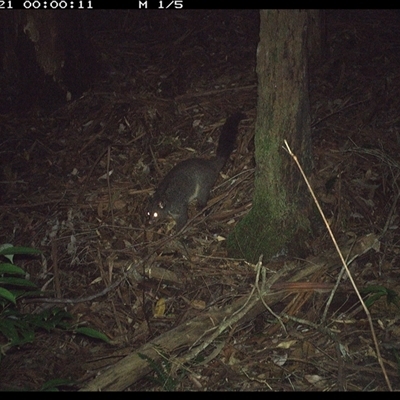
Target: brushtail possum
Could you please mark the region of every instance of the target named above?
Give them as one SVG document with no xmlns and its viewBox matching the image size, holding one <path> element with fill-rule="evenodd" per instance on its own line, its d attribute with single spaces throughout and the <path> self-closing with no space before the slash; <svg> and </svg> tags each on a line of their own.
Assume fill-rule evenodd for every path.
<svg viewBox="0 0 400 400">
<path fill-rule="evenodd" d="M 188 217 L 188 204 L 192 201 L 196 199 L 199 207 L 205 207 L 207 203 L 211 190 L 220 172 L 234 148 L 238 129 L 239 122 L 246 117 L 243 113 L 237 112 L 228 118 L 222 128 L 220 135 L 215 157 L 210 159 L 196 158 L 188 159 L 177 164 L 166 175 L 159 185 L 150 201 L 147 214 L 151 221 L 158 220 L 171 216 L 176 222 L 176 228 L 178 232 L 186 224 Z"/>
</svg>

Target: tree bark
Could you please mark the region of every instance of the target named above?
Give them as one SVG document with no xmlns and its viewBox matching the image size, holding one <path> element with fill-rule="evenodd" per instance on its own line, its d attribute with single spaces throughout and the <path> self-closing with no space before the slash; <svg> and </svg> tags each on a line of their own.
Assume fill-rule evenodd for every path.
<svg viewBox="0 0 400 400">
<path fill-rule="evenodd" d="M 256 262 L 261 254 L 267 259 L 286 249 L 299 257 L 305 254 L 305 239 L 311 234 L 309 218 L 311 202 L 304 183 L 293 161 L 283 148 L 285 138 L 308 174 L 311 169 L 310 119 L 308 91 L 308 66 L 307 62 L 308 26 L 313 11 L 289 10 L 263 10 L 260 16 L 260 40 L 257 52 L 258 98 L 255 140 L 255 157 L 256 161 L 255 190 L 252 210 L 237 226 L 228 239 L 228 248 L 232 256 L 242 257 L 251 262 Z"/>
<path fill-rule="evenodd" d="M 14 111 L 25 111 L 39 106 L 44 109 L 52 110 L 63 104 L 71 97 L 75 98 L 88 88 L 96 74 L 98 64 L 92 43 L 87 39 L 86 16 L 91 15 L 84 11 L 80 12 L 68 10 L 11 10 L 0 15 L 0 67 L 0 111 L 5 112 Z"/>
</svg>

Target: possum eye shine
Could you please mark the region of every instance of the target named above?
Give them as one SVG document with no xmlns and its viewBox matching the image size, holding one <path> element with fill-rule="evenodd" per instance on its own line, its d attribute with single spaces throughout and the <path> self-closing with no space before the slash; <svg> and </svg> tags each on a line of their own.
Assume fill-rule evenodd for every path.
<svg viewBox="0 0 400 400">
<path fill-rule="evenodd" d="M 207 203 L 211 190 L 221 171 L 233 150 L 235 145 L 239 122 L 246 117 L 243 113 L 237 112 L 230 116 L 226 121 L 221 130 L 215 157 L 209 159 L 199 158 L 194 158 L 182 161 L 173 167 L 162 180 L 150 201 L 147 214 L 151 219 L 171 217 L 175 220 L 177 231 L 181 230 L 188 220 L 188 204 L 195 199 L 200 207 L 205 207 Z"/>
</svg>

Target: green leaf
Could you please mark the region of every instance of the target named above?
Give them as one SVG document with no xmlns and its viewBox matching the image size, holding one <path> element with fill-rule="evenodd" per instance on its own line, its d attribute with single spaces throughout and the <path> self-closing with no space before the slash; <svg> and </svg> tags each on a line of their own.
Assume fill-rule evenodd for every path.
<svg viewBox="0 0 400 400">
<path fill-rule="evenodd" d="M 59 308 L 56 308 L 51 310 L 52 311 L 52 315 L 49 317 L 57 326 L 62 325 L 64 320 L 70 320 L 72 319 L 72 315 L 64 310 L 63 310 Z"/>
<path fill-rule="evenodd" d="M 7 277 L 0 277 L 0 284 L 2 283 L 6 285 L 20 286 L 32 288 L 36 288 L 37 286 L 32 282 L 28 280 L 23 278 Z"/>
<path fill-rule="evenodd" d="M 0 297 L 2 297 L 6 299 L 14 304 L 16 304 L 16 298 L 11 292 L 4 288 L 0 287 Z"/>
<path fill-rule="evenodd" d="M 13 264 L 7 263 L 0 263 L 0 274 L 12 274 L 25 275 L 26 272 L 24 270 L 17 266 Z"/>
<path fill-rule="evenodd" d="M 374 304 L 382 297 L 386 297 L 387 304 L 393 304 L 399 307 L 400 305 L 400 299 L 396 292 L 383 286 L 379 285 L 371 285 L 364 288 L 360 291 L 363 294 L 368 294 L 370 295 L 365 301 L 366 306 L 369 308 Z"/>
<path fill-rule="evenodd" d="M 64 379 L 58 378 L 57 379 L 53 379 L 48 381 L 43 384 L 40 390 L 41 391 L 58 391 L 58 387 L 61 386 L 70 386 L 75 384 L 74 382 L 68 379 Z"/>
<path fill-rule="evenodd" d="M 79 333 L 87 336 L 90 337 L 102 340 L 108 343 L 110 342 L 108 337 L 104 334 L 94 329 L 86 327 L 82 327 L 80 328 L 76 328 L 74 331 L 77 333 Z"/>
<path fill-rule="evenodd" d="M 20 346 L 24 344 L 29 342 L 29 343 L 33 342 L 33 341 L 35 337 L 35 333 L 33 329 L 28 322 L 23 319 L 19 319 L 21 320 L 7 320 L 7 322 L 11 322 L 12 323 L 16 333 L 13 337 L 11 343 L 12 346 Z"/>
<path fill-rule="evenodd" d="M 36 327 L 45 329 L 49 331 L 58 327 L 65 329 L 66 325 L 63 320 L 72 318 L 72 316 L 68 313 L 63 310 L 57 308 L 53 310 L 46 310 L 41 313 L 37 315 L 29 315 L 29 319 L 30 323 Z M 69 328 L 69 326 L 66 327 Z"/>
<path fill-rule="evenodd" d="M 13 345 L 19 341 L 19 337 L 18 332 L 16 328 L 16 325 L 18 325 L 18 321 L 15 321 L 7 319 L 4 319 L 0 321 L 0 331 L 12 344 Z"/>
<path fill-rule="evenodd" d="M 0 255 L 2 251 L 8 248 L 12 248 L 14 246 L 11 244 L 6 244 L 8 243 L 0 245 Z M 13 262 L 13 255 L 3 255 L 8 259 L 9 259 L 12 264 Z"/>
<path fill-rule="evenodd" d="M 0 255 L 4 255 L 4 256 L 8 255 L 23 254 L 27 255 L 30 254 L 41 254 L 43 253 L 39 250 L 33 248 L 27 247 L 8 247 L 1 250 L 0 251 Z"/>
<path fill-rule="evenodd" d="M 19 331 L 22 336 L 23 337 L 19 339 L 18 343 L 13 343 L 11 344 L 20 346 L 26 343 L 31 343 L 34 341 L 35 337 L 35 331 L 31 328 L 33 327 L 25 326 L 27 327 L 23 326 Z"/>
</svg>

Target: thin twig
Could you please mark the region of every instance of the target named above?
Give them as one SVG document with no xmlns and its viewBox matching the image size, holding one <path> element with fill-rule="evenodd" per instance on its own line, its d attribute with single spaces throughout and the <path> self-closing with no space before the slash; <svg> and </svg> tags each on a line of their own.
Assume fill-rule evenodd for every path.
<svg viewBox="0 0 400 400">
<path fill-rule="evenodd" d="M 190 99 L 198 97 L 210 96 L 220 94 L 231 91 L 248 90 L 252 90 L 257 87 L 255 86 L 257 85 L 248 85 L 244 86 L 240 86 L 228 88 L 219 89 L 207 91 L 205 91 L 197 93 L 188 93 L 181 95 L 175 97 L 175 101 L 182 100 L 187 99 L 185 98 L 190 98 Z"/>
<path fill-rule="evenodd" d="M 124 272 L 124 276 L 109 286 L 102 290 L 102 291 L 87 297 L 73 299 L 59 298 L 41 298 L 25 299 L 25 303 L 40 303 L 69 304 L 73 304 L 86 302 L 91 301 L 99 297 L 103 296 L 121 284 L 126 278 L 126 274 Z"/>
<path fill-rule="evenodd" d="M 268 281 L 268 286 L 266 280 L 266 274 L 265 267 L 262 266 L 262 254 L 256 266 L 256 272 L 255 283 L 246 301 L 239 309 L 232 313 L 229 317 L 224 319 L 219 325 L 214 327 L 207 331 L 192 345 L 191 350 L 183 357 L 178 360 L 183 364 L 195 358 L 215 340 L 223 332 L 230 327 L 241 320 L 259 301 L 264 296 L 268 294 L 268 290 L 277 280 L 283 276 L 286 271 L 285 267 L 275 273 Z M 204 340 L 201 345 L 196 346 L 196 343 L 209 334 L 211 335 Z M 260 273 L 262 277 L 261 292 L 259 287 Z M 278 316 L 275 317 L 283 324 Z M 267 305 L 267 309 L 270 310 L 270 309 Z"/>
<path fill-rule="evenodd" d="M 112 196 L 111 186 L 110 181 L 110 166 L 111 152 L 111 148 L 112 147 L 108 146 L 107 155 L 107 166 L 106 175 L 108 191 L 109 199 L 109 209 L 110 207 L 112 225 L 114 226 L 114 215 L 113 211 L 114 207 Z"/>
<path fill-rule="evenodd" d="M 60 281 L 58 263 L 58 262 L 56 241 L 53 237 L 51 240 L 52 257 L 54 278 L 55 289 L 56 295 L 57 298 L 61 298 L 61 288 Z"/>
<path fill-rule="evenodd" d="M 326 303 L 325 309 L 322 318 L 322 322 L 323 324 L 326 320 L 328 311 L 338 288 L 339 288 L 340 283 L 344 274 L 346 270 L 342 267 L 341 271 L 340 272 L 337 277 L 335 285 L 331 292 L 329 297 Z M 349 261 L 346 260 L 346 265 L 348 266 L 360 255 L 358 254 L 357 254 Z M 353 247 L 356 242 L 356 240 L 355 239 L 348 253 L 348 257 L 350 255 Z"/>
<path fill-rule="evenodd" d="M 358 101 L 357 102 L 349 104 L 344 105 L 344 106 L 337 110 L 332 112 L 331 113 L 312 123 L 311 126 L 313 128 L 322 122 L 331 117 L 339 113 L 344 111 L 349 108 L 362 104 L 369 101 L 369 99 L 364 100 Z"/>
<path fill-rule="evenodd" d="M 306 184 L 326 226 L 326 227 L 331 238 L 342 263 L 348 275 L 349 279 L 360 302 L 363 308 L 369 322 L 371 332 L 374 343 L 378 361 L 380 365 L 386 381 L 389 390 L 392 391 L 392 387 L 385 368 L 383 362 L 374 328 L 372 319 L 369 311 L 363 300 L 354 280 L 344 258 L 335 238 L 333 233 L 311 186 L 298 160 L 296 155 L 292 152 L 286 140 L 284 140 L 285 145 L 288 152 L 295 162 Z"/>
</svg>

